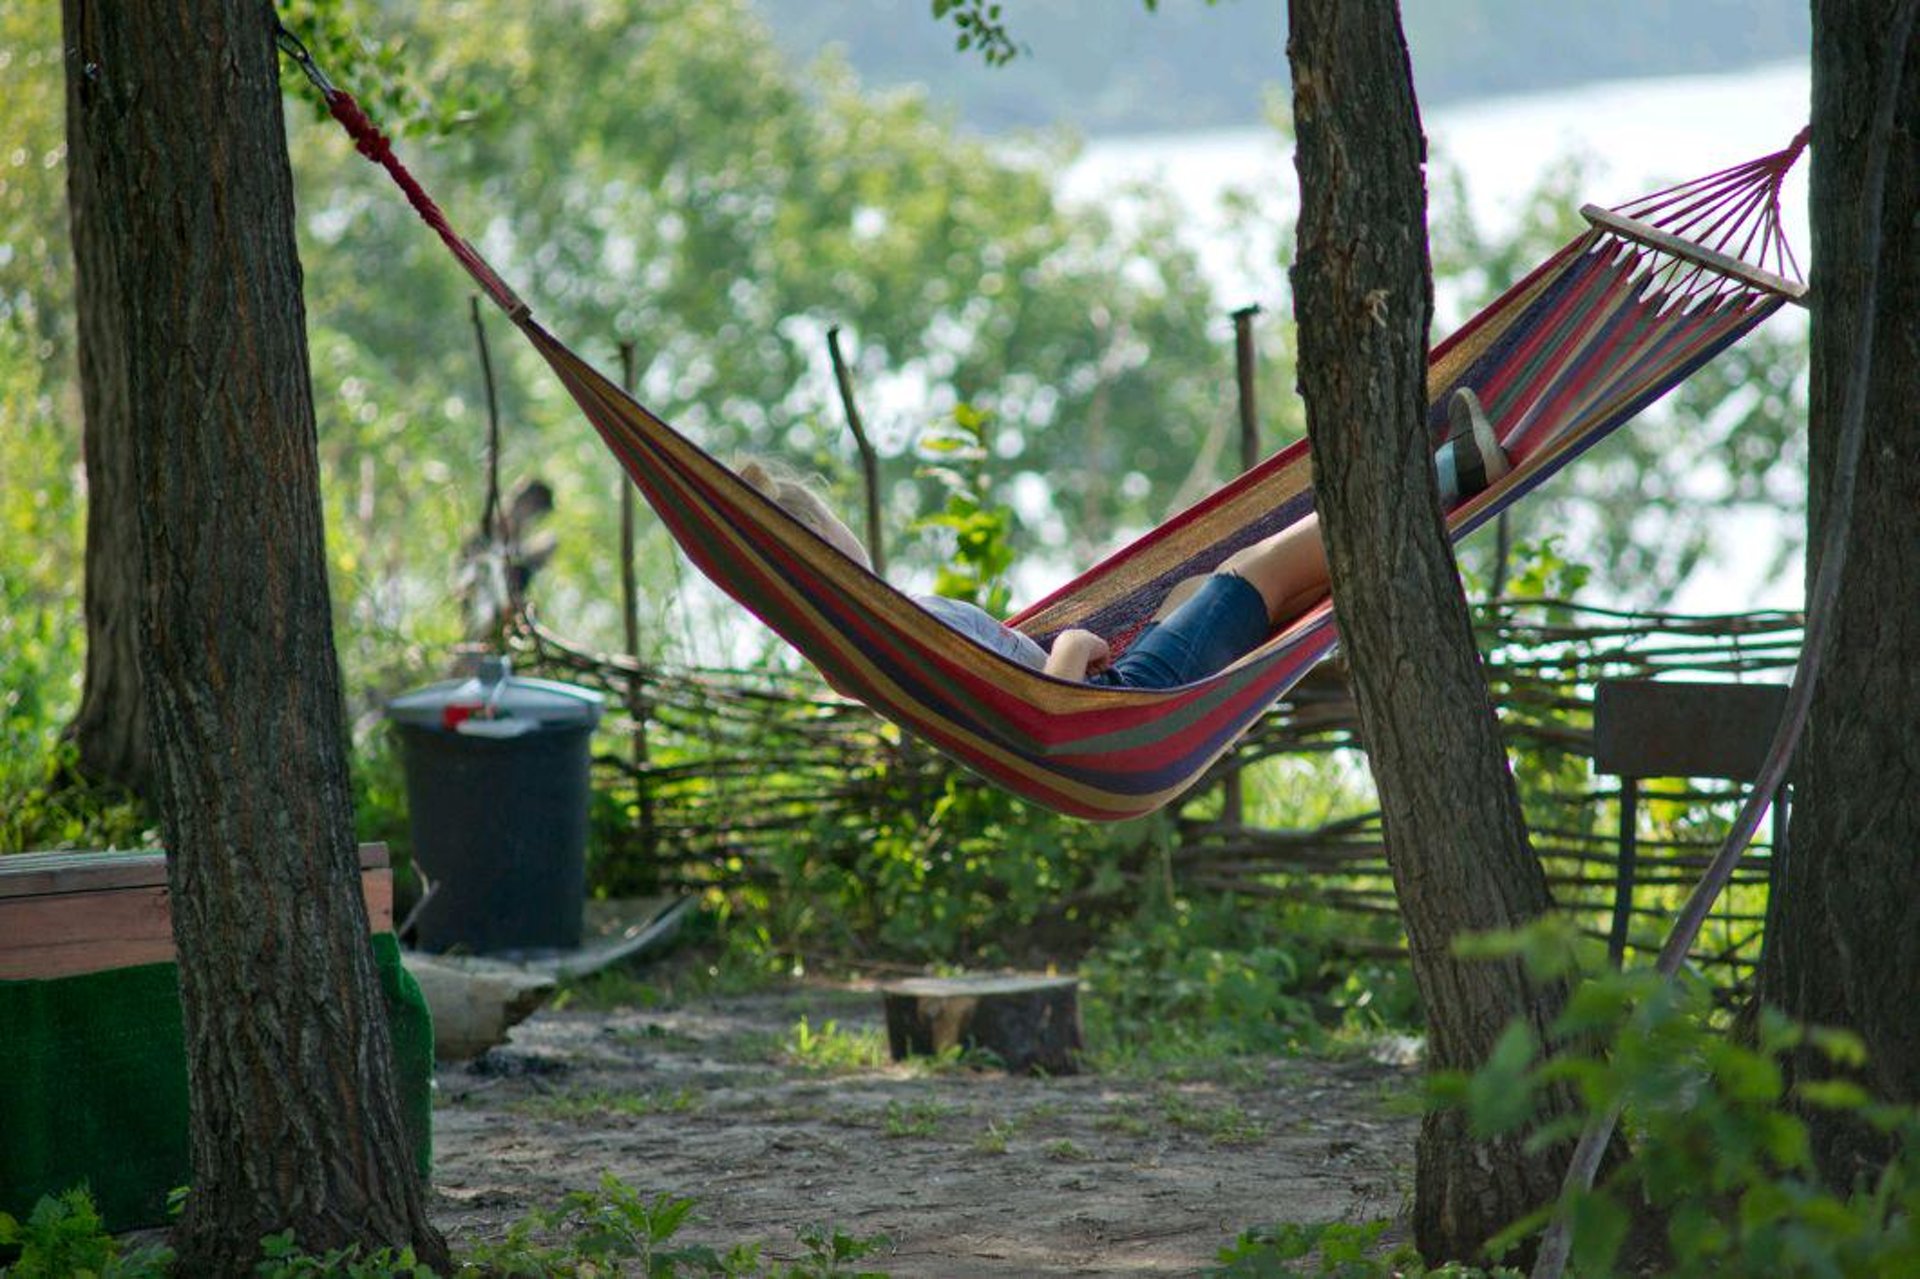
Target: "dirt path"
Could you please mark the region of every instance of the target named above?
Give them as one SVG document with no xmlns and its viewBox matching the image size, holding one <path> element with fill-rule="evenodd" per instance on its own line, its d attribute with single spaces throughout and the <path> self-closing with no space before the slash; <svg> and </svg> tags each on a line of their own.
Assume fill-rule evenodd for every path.
<svg viewBox="0 0 1920 1279">
<path fill-rule="evenodd" d="M 893 1243 L 861 1264 L 897 1276 L 1188 1275 L 1202 1271 L 1243 1228 L 1275 1221 L 1360 1220 L 1399 1216 L 1409 1187 L 1414 1121 L 1387 1104 L 1412 1086 L 1407 1069 L 1363 1061 L 1282 1060 L 1225 1066 L 1209 1079 L 1159 1080 L 1130 1077 L 1015 1078 L 1001 1073 L 888 1066 L 831 1071 L 796 1063 L 786 1051 L 798 1021 L 879 1035 L 880 999 L 876 992 L 826 988 L 653 1010 L 542 1013 L 514 1030 L 511 1044 L 472 1064 L 441 1067 L 435 1122 L 437 1217 L 460 1244 L 499 1236 L 512 1221 L 612 1172 L 638 1191 L 692 1196 L 698 1207 L 678 1238 L 724 1247 L 758 1241 L 769 1259 L 800 1256 L 797 1230 L 817 1223 Z"/>
</svg>

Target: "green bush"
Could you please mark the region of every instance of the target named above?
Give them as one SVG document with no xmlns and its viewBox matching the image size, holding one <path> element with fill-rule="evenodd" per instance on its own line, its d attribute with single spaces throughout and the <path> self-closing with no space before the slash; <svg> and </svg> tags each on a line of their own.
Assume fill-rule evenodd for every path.
<svg viewBox="0 0 1920 1279">
<path fill-rule="evenodd" d="M 1473 1076 L 1443 1076 L 1435 1081 L 1435 1104 L 1464 1107 L 1482 1136 L 1530 1129 L 1534 1143 L 1564 1142 L 1595 1117 L 1621 1106 L 1631 1154 L 1591 1191 L 1571 1191 L 1560 1205 L 1572 1224 L 1572 1273 L 1587 1276 L 1616 1274 L 1630 1223 L 1642 1205 L 1656 1205 L 1677 1275 L 1866 1276 L 1920 1273 L 1920 1109 L 1878 1102 L 1852 1079 L 1864 1064 L 1863 1045 L 1846 1032 L 1795 1025 L 1770 1010 L 1761 1010 L 1748 1040 L 1734 1034 L 1715 1012 L 1713 988 L 1690 974 L 1669 982 L 1647 969 L 1588 977 L 1575 988 L 1547 1046 L 1515 1024 L 1489 1063 Z M 1838 1112 L 1894 1138 L 1897 1155 L 1874 1178 L 1843 1190 L 1823 1185 L 1813 1159 L 1805 1114 L 1817 1110 Z M 1520 955 L 1542 977 L 1572 972 L 1577 950 L 1564 923 L 1471 942 L 1468 954 Z M 1541 1122 L 1538 1100 L 1555 1087 L 1571 1087 L 1580 1113 L 1556 1123 Z M 1533 1235 L 1546 1225 L 1546 1210 L 1506 1231 L 1493 1250 Z M 1784 1068 L 1789 1056 L 1803 1067 L 1797 1079 Z M 1815 1079 L 1806 1066 L 1821 1062 L 1828 1068 Z"/>
<path fill-rule="evenodd" d="M 1670 983 L 1649 970 L 1620 973 L 1605 970 L 1578 983 L 1546 1046 L 1517 1021 L 1478 1072 L 1437 1075 L 1428 1105 L 1466 1109 L 1476 1137 L 1527 1131 L 1535 1146 L 1568 1141 L 1596 1117 L 1622 1106 L 1629 1152 L 1600 1183 L 1516 1223 L 1488 1246 L 1494 1256 L 1542 1231 L 1557 1208 L 1570 1225 L 1569 1276 L 1592 1279 L 1624 1274 L 1623 1248 L 1636 1213 L 1657 1218 L 1668 1260 L 1657 1272 L 1676 1276 L 1869 1277 L 1920 1274 L 1920 1109 L 1876 1101 L 1848 1077 L 1865 1065 L 1860 1042 L 1844 1032 L 1799 1026 L 1763 1010 L 1747 1043 L 1730 1033 L 1709 985 L 1691 974 Z M 1343 1279 L 1467 1278 L 1518 1274 L 1451 1261 L 1430 1271 L 1410 1246 L 1385 1243 L 1386 1222 L 1286 1224 L 1246 1231 L 1219 1254 L 1218 1276 L 1339 1276 Z M 1810 1110 L 1837 1111 L 1897 1139 L 1888 1166 L 1844 1191 L 1821 1184 L 1812 1156 L 1805 1115 Z M 1512 933 L 1472 939 L 1461 948 L 1466 955 L 1521 957 L 1541 979 L 1572 976 L 1590 953 L 1564 922 L 1554 921 Z M 1578 1113 L 1549 1123 L 1539 1103 L 1550 1089 L 1571 1087 Z M 1787 1057 L 1826 1062 L 1834 1074 L 1788 1084 Z"/>
<path fill-rule="evenodd" d="M 0 1265 L 0 1279 L 72 1279 L 76 1276 L 93 1276 L 97 1279 L 158 1279 L 167 1274 L 173 1255 L 162 1246 L 127 1248 L 108 1233 L 85 1186 L 71 1189 L 60 1196 L 43 1196 L 24 1222 L 0 1212 L 0 1259 L 12 1251 L 18 1252 L 11 1264 Z"/>
<path fill-rule="evenodd" d="M 1337 935 L 1352 935 L 1353 920 L 1305 905 L 1248 910 L 1238 898 L 1223 896 L 1150 903 L 1137 917 L 1116 927 L 1080 964 L 1087 991 L 1087 1031 L 1097 1050 L 1118 1064 L 1143 1054 L 1156 1058 L 1291 1052 L 1326 1045 L 1331 1031 L 1412 1030 L 1418 1021 L 1410 977 L 1404 962 L 1356 961 L 1330 943 Z"/>
<path fill-rule="evenodd" d="M 560 1279 L 627 1274 L 669 1279 L 674 1276 L 734 1276 L 743 1279 L 885 1279 L 879 1272 L 863 1270 L 856 1263 L 890 1245 L 885 1236 L 857 1236 L 820 1223 L 798 1231 L 801 1258 L 792 1264 L 762 1259 L 760 1243 L 738 1244 L 724 1251 L 675 1238 L 692 1218 L 695 1200 L 669 1194 L 644 1195 L 609 1173 L 595 1190 L 570 1192 L 553 1209 L 535 1210 L 510 1227 L 503 1240 L 474 1247 L 458 1264 L 457 1275 L 509 1279 Z M 11 1249 L 18 1254 L 10 1264 L 0 1264 L 0 1279 L 163 1279 L 170 1274 L 174 1255 L 162 1245 L 128 1249 L 106 1231 L 85 1186 L 42 1198 L 25 1223 L 0 1212 L 0 1259 Z M 317 1254 L 305 1251 L 289 1230 L 262 1239 L 256 1279 L 305 1279 L 310 1276 L 338 1276 L 342 1279 L 430 1279 L 436 1272 L 420 1264 L 409 1249 L 380 1249 L 367 1254 L 355 1246 Z"/>
<path fill-rule="evenodd" d="M 1208 1272 L 1210 1279 L 1274 1279 L 1279 1276 L 1316 1276 L 1322 1279 L 1519 1279 L 1520 1272 L 1501 1268 L 1490 1271 L 1450 1262 L 1429 1270 L 1411 1244 L 1388 1245 L 1382 1240 L 1389 1222 L 1375 1221 L 1364 1223 L 1327 1222 L 1309 1225 L 1291 1224 L 1246 1231 L 1218 1254 L 1219 1265 Z"/>
</svg>

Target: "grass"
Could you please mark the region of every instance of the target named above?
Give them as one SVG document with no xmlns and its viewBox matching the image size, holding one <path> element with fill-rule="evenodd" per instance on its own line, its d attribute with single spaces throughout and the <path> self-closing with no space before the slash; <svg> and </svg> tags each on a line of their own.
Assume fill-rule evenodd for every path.
<svg viewBox="0 0 1920 1279">
<path fill-rule="evenodd" d="M 888 1138 L 934 1137 L 946 1119 L 963 1112 L 963 1108 L 943 1103 L 931 1097 L 911 1102 L 890 1101 L 886 1106 L 883 1130 Z"/>
<path fill-rule="evenodd" d="M 601 1090 L 574 1091 L 526 1098 L 512 1107 L 518 1112 L 545 1118 L 575 1121 L 598 1119 L 610 1115 L 641 1117 L 662 1114 L 685 1113 L 698 1109 L 701 1104 L 700 1094 L 690 1087 L 672 1090 L 660 1089 L 641 1092 L 620 1092 Z"/>
<path fill-rule="evenodd" d="M 1152 1129 L 1152 1123 L 1136 1114 L 1126 1111 L 1112 1111 L 1101 1116 L 1096 1122 L 1095 1126 L 1102 1131 L 1111 1132 L 1127 1138 L 1138 1138 L 1146 1136 Z"/>
<path fill-rule="evenodd" d="M 1251 1117 L 1237 1104 L 1230 1102 L 1208 1105 L 1176 1091 L 1167 1090 L 1158 1095 L 1157 1103 L 1162 1118 L 1175 1128 L 1202 1136 L 1216 1146 L 1235 1146 L 1256 1144 L 1268 1135 L 1271 1126 L 1265 1121 Z"/>
<path fill-rule="evenodd" d="M 1011 1136 L 1017 1129 L 1017 1125 L 1011 1122 L 1005 1123 L 989 1119 L 983 1130 L 975 1136 L 972 1146 L 973 1153 L 984 1155 L 1003 1155 L 1007 1153 Z"/>
<path fill-rule="evenodd" d="M 704 1042 L 697 1037 L 662 1026 L 657 1023 L 650 1023 L 638 1028 L 623 1027 L 614 1029 L 611 1035 L 615 1042 L 627 1047 L 642 1047 L 659 1051 L 681 1051 L 699 1048 Z"/>
<path fill-rule="evenodd" d="M 781 1046 L 780 1059 L 789 1064 L 814 1073 L 833 1074 L 857 1073 L 878 1068 L 886 1063 L 888 1056 L 884 1036 L 877 1028 L 843 1029 L 836 1020 L 827 1020 L 816 1031 L 807 1016 L 802 1016 L 794 1025 Z"/>
</svg>

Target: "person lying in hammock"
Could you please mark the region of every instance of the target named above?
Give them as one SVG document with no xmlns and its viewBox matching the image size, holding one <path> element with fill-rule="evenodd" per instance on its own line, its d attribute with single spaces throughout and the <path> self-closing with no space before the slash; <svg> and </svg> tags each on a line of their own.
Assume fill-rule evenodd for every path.
<svg viewBox="0 0 1920 1279">
<path fill-rule="evenodd" d="M 970 603 L 941 596 L 914 596 L 914 601 L 952 629 L 1020 664 L 1058 678 L 1114 687 L 1161 689 L 1196 682 L 1224 668 L 1268 639 L 1279 620 L 1296 616 L 1329 592 L 1329 574 L 1316 514 L 1310 514 L 1285 529 L 1233 553 L 1209 573 L 1177 583 L 1126 651 L 1116 660 L 1103 636 L 1079 628 L 1057 634 L 1049 650 Z M 1450 435 L 1434 454 L 1442 508 L 1449 509 L 1482 491 L 1512 468 L 1474 392 L 1461 388 L 1449 401 Z M 739 467 L 741 477 L 846 556 L 871 569 L 867 549 L 810 485 L 754 459 Z"/>
</svg>

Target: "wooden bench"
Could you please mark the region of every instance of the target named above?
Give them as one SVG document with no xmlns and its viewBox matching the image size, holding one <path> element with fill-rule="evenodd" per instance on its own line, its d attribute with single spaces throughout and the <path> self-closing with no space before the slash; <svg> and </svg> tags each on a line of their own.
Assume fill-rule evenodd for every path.
<svg viewBox="0 0 1920 1279">
<path fill-rule="evenodd" d="M 1636 875 L 1639 781 L 1650 778 L 1708 778 L 1736 781 L 1755 781 L 1784 711 L 1787 691 L 1784 685 L 1707 683 L 1655 680 L 1602 680 L 1596 685 L 1594 704 L 1594 770 L 1621 778 L 1620 845 L 1613 915 L 1609 937 L 1609 958 L 1617 968 L 1624 959 Z M 1776 874 L 1786 855 L 1788 790 L 1785 785 L 1773 799 L 1772 871 Z"/>
<path fill-rule="evenodd" d="M 0 856 L 0 1043 L 6 1046 L 7 1087 L 0 1090 L 0 1211 L 24 1218 L 42 1197 L 86 1182 L 110 1230 L 167 1224 L 169 1191 L 190 1181 L 187 1065 L 164 856 L 158 853 L 62 852 Z M 418 1166 L 425 1172 L 431 1160 L 433 1032 L 426 1002 L 404 966 L 392 928 L 392 883 L 386 847 L 375 844 L 358 850 L 375 963 L 391 1029 L 399 1099 Z M 245 998 L 248 974 L 232 974 L 236 998 Z"/>
<path fill-rule="evenodd" d="M 164 854 L 156 852 L 51 852 L 0 856 L 0 980 L 29 980 L 71 976 L 175 959 Z M 388 851 L 384 843 L 360 846 L 361 876 L 373 933 L 392 931 L 393 893 Z"/>
</svg>

